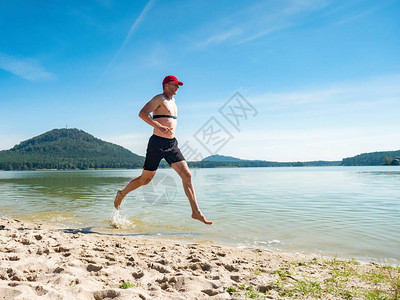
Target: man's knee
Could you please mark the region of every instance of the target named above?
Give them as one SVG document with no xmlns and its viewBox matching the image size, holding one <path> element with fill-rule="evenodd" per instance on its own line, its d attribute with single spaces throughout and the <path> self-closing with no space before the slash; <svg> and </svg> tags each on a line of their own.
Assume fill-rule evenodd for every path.
<svg viewBox="0 0 400 300">
<path fill-rule="evenodd" d="M 146 185 L 151 182 L 152 178 L 153 180 L 154 175 L 147 176 L 143 176 L 142 174 L 141 179 L 141 183 L 142 185 Z"/>
<path fill-rule="evenodd" d="M 187 170 L 183 172 L 182 171 L 181 176 L 183 180 L 187 180 L 188 181 L 192 179 L 192 173 L 188 170 Z"/>
</svg>

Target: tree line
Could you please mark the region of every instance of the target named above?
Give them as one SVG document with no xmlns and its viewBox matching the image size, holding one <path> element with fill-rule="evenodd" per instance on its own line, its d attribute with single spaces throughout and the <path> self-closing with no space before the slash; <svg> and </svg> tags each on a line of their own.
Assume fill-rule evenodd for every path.
<svg viewBox="0 0 400 300">
<path fill-rule="evenodd" d="M 339 161 L 319 161 L 297 162 L 274 162 L 270 161 L 250 160 L 240 160 L 238 161 L 208 161 L 190 162 L 187 164 L 191 167 L 204 168 L 230 167 L 295 167 L 328 166 L 339 166 L 341 162 Z"/>
<path fill-rule="evenodd" d="M 367 166 L 390 165 L 397 165 L 398 159 L 400 156 L 400 150 L 395 151 L 386 151 L 366 153 L 361 154 L 353 157 L 345 158 L 341 161 L 344 166 Z"/>
<path fill-rule="evenodd" d="M 23 170 L 46 169 L 77 169 L 132 168 L 143 168 L 144 157 L 137 155 L 126 149 L 120 146 L 100 140 L 81 130 L 75 129 L 55 129 L 31 139 L 22 142 L 9 150 L 0 151 L 0 170 Z M 256 160 L 242 160 L 238 159 L 230 160 L 226 160 L 230 157 L 217 156 L 197 162 L 188 162 L 190 167 L 205 168 L 230 167 L 291 167 L 314 166 L 363 166 L 386 165 L 398 165 L 400 162 L 400 150 L 396 151 L 365 153 L 353 157 L 345 158 L 341 161 L 320 161 L 298 162 L 276 162 Z M 160 168 L 168 167 L 167 162 L 161 161 Z"/>
</svg>

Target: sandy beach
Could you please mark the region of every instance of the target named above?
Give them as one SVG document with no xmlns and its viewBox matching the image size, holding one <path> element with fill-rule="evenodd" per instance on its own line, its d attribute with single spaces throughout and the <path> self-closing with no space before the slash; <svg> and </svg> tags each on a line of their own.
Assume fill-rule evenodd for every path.
<svg viewBox="0 0 400 300">
<path fill-rule="evenodd" d="M 199 244 L 189 244 L 149 239 L 84 233 L 77 230 L 68 230 L 56 228 L 48 228 L 41 224 L 29 224 L 18 220 L 0 218 L 0 299 L 210 299 L 364 299 L 369 295 L 384 296 L 392 300 L 399 292 L 400 268 L 374 264 L 295 254 L 272 253 L 264 250 L 254 249 L 241 249 Z"/>
</svg>

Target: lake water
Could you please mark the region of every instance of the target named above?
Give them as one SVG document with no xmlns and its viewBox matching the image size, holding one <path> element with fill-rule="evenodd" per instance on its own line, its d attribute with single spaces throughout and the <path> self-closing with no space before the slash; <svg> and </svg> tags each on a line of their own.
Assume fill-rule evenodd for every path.
<svg viewBox="0 0 400 300">
<path fill-rule="evenodd" d="M 64 228 L 84 228 L 89 231 L 111 234 L 141 235 L 158 238 L 244 247 L 256 247 L 276 251 L 308 253 L 369 261 L 400 263 L 400 167 L 377 167 L 254 168 L 192 169 L 193 178 L 199 204 L 207 218 L 214 221 L 215 225 L 207 226 L 190 218 L 191 210 L 177 174 L 171 169 L 159 170 L 152 182 L 128 195 L 123 204 L 120 214 L 132 223 L 121 229 L 112 228 L 109 223 L 114 211 L 113 202 L 117 189 L 123 188 L 130 179 L 140 175 L 141 170 L 40 171 L 0 172 L 0 216 L 51 224 Z"/>
</svg>

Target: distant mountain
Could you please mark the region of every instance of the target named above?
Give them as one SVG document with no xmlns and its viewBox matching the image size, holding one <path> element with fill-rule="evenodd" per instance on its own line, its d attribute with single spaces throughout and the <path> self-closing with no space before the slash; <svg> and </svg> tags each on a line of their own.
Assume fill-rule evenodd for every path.
<svg viewBox="0 0 400 300">
<path fill-rule="evenodd" d="M 205 167 L 203 168 L 212 167 L 274 167 L 291 166 L 295 167 L 310 166 L 364 166 L 387 165 L 400 165 L 400 149 L 395 151 L 386 151 L 366 153 L 360 154 L 355 156 L 342 159 L 342 161 L 317 161 L 295 162 L 277 162 L 258 160 L 246 160 L 229 156 L 225 156 L 217 154 L 209 156 L 198 162 L 192 162 L 191 165 L 195 167 Z"/>
<path fill-rule="evenodd" d="M 207 157 L 202 160 L 203 162 L 210 161 L 241 161 L 241 159 L 230 156 L 226 156 L 215 154 L 217 155 L 212 155 Z"/>
<path fill-rule="evenodd" d="M 284 167 L 291 166 L 295 167 L 312 166 L 367 166 L 390 165 L 400 165 L 400 150 L 394 151 L 387 151 L 364 153 L 355 156 L 342 159 L 342 161 L 317 161 L 295 162 L 278 162 L 258 160 L 245 160 L 229 156 L 218 155 L 218 154 L 206 157 L 202 161 L 189 163 L 190 166 L 203 168 L 224 167 Z"/>
<path fill-rule="evenodd" d="M 55 129 L 43 134 L 22 142 L 9 150 L 0 151 L 0 169 L 7 170 L 55 169 L 77 169 L 100 168 L 141 168 L 143 165 L 144 157 L 137 155 L 122 147 L 108 142 L 103 141 L 79 129 Z"/>
<path fill-rule="evenodd" d="M 197 162 L 189 162 L 190 167 L 206 168 L 225 167 L 290 167 L 313 166 L 338 166 L 342 163 L 339 161 L 320 161 L 298 162 L 279 162 L 259 160 L 246 160 L 237 158 L 230 156 L 225 156 L 216 154 L 205 158 L 201 161 Z"/>
<path fill-rule="evenodd" d="M 366 153 L 360 154 L 353 157 L 344 158 L 341 163 L 345 166 L 363 166 L 386 165 L 397 165 L 399 161 L 400 154 L 400 150 L 395 151 L 386 151 Z"/>
</svg>

